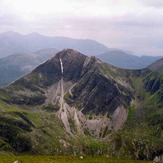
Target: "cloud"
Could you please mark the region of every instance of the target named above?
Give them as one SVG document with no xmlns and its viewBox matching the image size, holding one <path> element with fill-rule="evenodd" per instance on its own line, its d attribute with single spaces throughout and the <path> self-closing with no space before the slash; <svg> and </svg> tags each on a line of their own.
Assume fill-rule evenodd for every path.
<svg viewBox="0 0 163 163">
<path fill-rule="evenodd" d="M 163 9 L 156 6 L 162 6 L 162 0 L 159 1 L 155 0 L 111 0 L 84 0 L 80 1 L 72 0 L 62 0 L 58 1 L 54 0 L 13 0 L 0 0 L 0 31 L 1 33 L 8 30 L 14 30 L 21 33 L 39 32 L 39 33 L 51 36 L 64 36 L 78 38 L 84 38 L 93 39 L 103 43 L 109 47 L 115 48 L 119 48 L 127 50 L 133 51 L 138 54 L 143 54 L 160 55 L 161 51 L 163 55 L 163 50 L 156 44 L 161 41 L 163 37 L 163 31 L 162 33 L 163 23 Z"/>
<path fill-rule="evenodd" d="M 139 2 L 147 6 L 150 6 L 158 8 L 162 8 L 163 6 L 163 1 L 161 0 L 138 0 Z"/>
</svg>

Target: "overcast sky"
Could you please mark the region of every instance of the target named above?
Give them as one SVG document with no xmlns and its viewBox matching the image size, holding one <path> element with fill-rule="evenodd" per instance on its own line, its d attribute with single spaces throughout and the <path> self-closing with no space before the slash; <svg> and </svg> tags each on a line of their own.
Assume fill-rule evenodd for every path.
<svg viewBox="0 0 163 163">
<path fill-rule="evenodd" d="M 0 0 L 0 33 L 7 31 L 13 31 L 25 34 L 36 32 L 50 36 L 64 36 L 76 38 L 91 39 L 101 42 L 111 48 L 118 48 L 134 52 L 139 55 L 163 55 L 163 0 Z"/>
</svg>

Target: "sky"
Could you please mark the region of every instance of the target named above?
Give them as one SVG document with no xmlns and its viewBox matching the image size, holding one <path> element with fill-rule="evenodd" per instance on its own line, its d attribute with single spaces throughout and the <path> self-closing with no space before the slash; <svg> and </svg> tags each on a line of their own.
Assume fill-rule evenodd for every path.
<svg viewBox="0 0 163 163">
<path fill-rule="evenodd" d="M 51 36 L 63 36 L 82 39 L 92 39 L 104 44 L 110 48 L 117 48 L 128 51 L 132 51 L 137 55 L 163 55 L 163 0 L 0 0 L 0 33 L 8 31 L 14 31 L 23 34 L 27 34 L 33 32 L 37 32 L 44 35 Z"/>
</svg>

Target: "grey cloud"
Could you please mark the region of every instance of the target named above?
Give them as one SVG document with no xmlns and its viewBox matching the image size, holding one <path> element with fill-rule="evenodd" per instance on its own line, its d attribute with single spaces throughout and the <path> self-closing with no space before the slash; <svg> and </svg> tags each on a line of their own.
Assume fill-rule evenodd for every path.
<svg viewBox="0 0 163 163">
<path fill-rule="evenodd" d="M 65 18 L 64 20 L 60 22 L 60 23 L 57 30 L 56 28 L 57 34 L 62 35 L 62 34 L 68 36 L 82 38 L 91 38 L 103 43 L 109 47 L 118 48 L 120 48 L 133 51 L 138 54 L 159 55 L 163 54 L 163 49 L 158 49 L 157 44 L 156 42 L 163 38 L 162 28 L 163 26 L 159 25 L 152 26 L 152 23 L 146 21 L 144 26 L 143 18 L 141 22 L 135 22 L 133 19 L 132 22 L 129 18 L 124 21 L 120 19 L 114 19 L 114 20 L 107 18 L 82 18 Z M 68 27 L 70 28 L 65 28 Z"/>
<path fill-rule="evenodd" d="M 117 18 L 119 17 L 113 19 L 109 18 L 105 18 L 89 17 L 85 18 L 75 17 L 55 17 L 43 18 L 37 22 L 30 23 L 34 32 L 35 31 L 45 34 L 56 36 L 64 36 L 78 38 L 86 38 L 96 40 L 103 43 L 109 47 L 115 48 L 119 48 L 132 51 L 139 55 L 143 54 L 154 55 L 159 55 L 163 54 L 163 49 L 157 46 L 157 42 L 163 37 L 162 28 L 163 28 L 162 17 L 155 21 L 158 22 L 154 26 L 151 19 L 145 20 L 146 15 L 142 15 L 139 17 L 130 16 L 128 16 Z"/>
<path fill-rule="evenodd" d="M 4 16 L 0 16 L 0 25 L 12 25 L 10 26 L 14 25 L 18 25 L 22 24 L 22 21 L 24 20 L 22 20 L 18 17 L 15 15 L 2 15 Z"/>
<path fill-rule="evenodd" d="M 135 26 L 139 27 L 146 28 L 144 27 L 149 28 L 154 28 L 163 27 L 163 15 L 156 15 L 154 16 L 147 13 L 146 14 L 137 16 L 130 17 L 126 19 L 124 17 L 124 19 L 119 21 L 118 23 L 125 26 L 130 26 L 137 27 Z"/>
<path fill-rule="evenodd" d="M 0 30 L 4 25 L 3 32 L 5 27 L 8 30 L 15 30 L 18 32 L 26 33 L 29 32 L 38 32 L 46 35 L 53 36 L 64 36 L 78 38 L 84 38 L 93 39 L 105 44 L 109 47 L 115 48 L 119 48 L 132 51 L 138 54 L 159 55 L 163 54 L 163 50 L 160 46 L 158 47 L 157 43 L 163 38 L 163 34 L 162 30 L 163 26 L 163 14 L 162 9 L 150 8 L 150 10 L 146 10 L 145 12 L 133 14 L 134 15 L 124 15 L 120 17 L 91 17 L 87 16 L 81 17 L 73 15 L 68 17 L 62 15 L 58 16 L 51 15 L 47 16 L 42 16 L 36 15 L 36 19 L 32 20 L 27 20 L 23 19 L 22 15 L 11 10 L 6 11 L 4 10 L 0 14 Z M 163 0 L 159 1 L 155 0 L 137 0 L 145 5 L 156 7 L 159 6 L 163 6 Z M 3 6 L 0 0 L 0 11 Z"/>
<path fill-rule="evenodd" d="M 148 6 L 152 6 L 158 8 L 162 8 L 163 6 L 163 0 L 139 0 L 137 1 L 143 4 Z"/>
</svg>

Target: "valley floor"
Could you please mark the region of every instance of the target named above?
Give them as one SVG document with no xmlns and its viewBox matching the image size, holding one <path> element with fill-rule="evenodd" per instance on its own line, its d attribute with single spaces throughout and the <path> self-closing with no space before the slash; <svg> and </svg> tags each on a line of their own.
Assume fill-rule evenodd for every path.
<svg viewBox="0 0 163 163">
<path fill-rule="evenodd" d="M 154 163 L 150 161 L 128 160 L 123 160 L 114 158 L 100 157 L 85 157 L 79 156 L 81 157 L 69 156 L 0 156 L 0 162 L 3 163 Z"/>
</svg>

